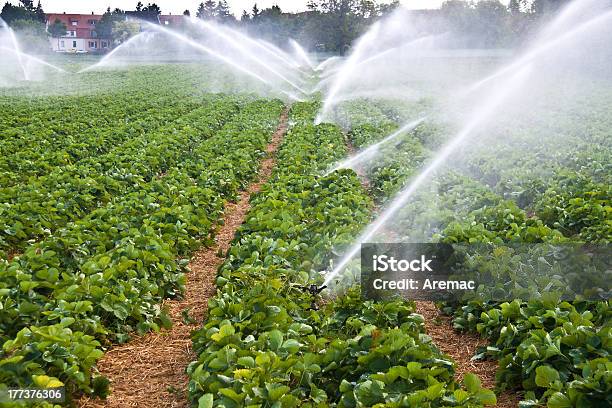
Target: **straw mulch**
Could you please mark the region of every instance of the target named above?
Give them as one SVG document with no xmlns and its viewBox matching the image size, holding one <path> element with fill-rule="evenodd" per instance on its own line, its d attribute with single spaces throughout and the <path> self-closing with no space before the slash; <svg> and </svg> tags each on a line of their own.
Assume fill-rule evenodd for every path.
<svg viewBox="0 0 612 408">
<path fill-rule="evenodd" d="M 188 377 L 185 372 L 186 366 L 197 358 L 191 347 L 190 333 L 199 327 L 198 323 L 192 324 L 184 322 L 183 311 L 189 309 L 189 316 L 197 322 L 202 322 L 205 317 L 208 300 L 216 293 L 215 280 L 217 270 L 223 261 L 217 254 L 227 252 L 238 228 L 243 222 L 250 207 L 250 196 L 260 190 L 262 185 L 268 180 L 275 165 L 275 154 L 287 130 L 288 111 L 285 109 L 280 119 L 280 124 L 267 148 L 267 157 L 261 162 L 258 180 L 254 182 L 242 193 L 236 203 L 227 203 L 221 227 L 215 236 L 215 246 L 200 249 L 193 257 L 189 266 L 190 272 L 186 274 L 186 291 L 183 299 L 165 301 L 163 306 L 168 309 L 173 325 L 171 329 L 140 336 L 125 344 L 116 346 L 108 351 L 98 363 L 98 371 L 111 380 L 111 394 L 107 400 L 81 399 L 77 406 L 84 408 L 110 407 L 115 408 L 159 408 L 164 407 L 181 408 L 190 406 L 187 396 Z"/>
<path fill-rule="evenodd" d="M 478 348 L 487 344 L 487 340 L 476 334 L 456 331 L 453 327 L 451 317 L 444 314 L 437 308 L 433 302 L 416 301 L 416 312 L 424 317 L 427 334 L 431 337 L 436 346 L 444 353 L 450 356 L 456 362 L 456 378 L 459 382 L 467 372 L 471 372 L 478 375 L 484 387 L 495 390 L 495 376 L 497 368 L 497 361 L 487 360 L 472 361 L 471 357 L 475 355 Z M 497 395 L 497 402 L 496 407 L 501 408 L 517 407 L 521 397 L 516 392 L 506 391 Z"/>
<path fill-rule="evenodd" d="M 14 250 L 10 250 L 7 255 L 7 258 L 8 262 L 11 262 L 13 259 L 22 255 L 22 253 Z"/>
</svg>

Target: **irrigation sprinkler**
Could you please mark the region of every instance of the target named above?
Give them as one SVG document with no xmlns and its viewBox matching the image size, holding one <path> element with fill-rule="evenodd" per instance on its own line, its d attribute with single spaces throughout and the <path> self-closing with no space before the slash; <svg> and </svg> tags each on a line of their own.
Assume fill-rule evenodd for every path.
<svg viewBox="0 0 612 408">
<path fill-rule="evenodd" d="M 323 290 L 327 288 L 327 285 L 319 286 L 315 284 L 309 284 L 311 285 L 303 286 L 301 289 L 305 292 L 309 293 L 312 297 L 310 306 L 307 310 L 311 310 L 315 311 L 319 310 L 317 303 L 320 294 Z"/>
</svg>

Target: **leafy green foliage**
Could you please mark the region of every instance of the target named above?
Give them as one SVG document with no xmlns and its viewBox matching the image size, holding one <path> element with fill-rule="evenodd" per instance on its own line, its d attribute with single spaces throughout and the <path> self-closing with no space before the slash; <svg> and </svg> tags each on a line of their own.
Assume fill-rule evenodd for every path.
<svg viewBox="0 0 612 408">
<path fill-rule="evenodd" d="M 582 241 L 608 243 L 612 234 L 612 208 L 611 204 L 612 186 L 601 183 L 595 183 L 584 177 L 569 174 L 558 182 L 556 186 L 548 188 L 536 205 L 536 211 L 538 215 L 546 224 L 554 227 L 569 235 L 574 236 Z"/>
<path fill-rule="evenodd" d="M 311 125 L 315 111 L 310 104 L 294 104 L 291 118 L 296 124 L 286 137 L 278 153 L 278 164 L 270 180 L 252 200 L 252 208 L 237 235 L 217 278 L 218 293 L 209 303 L 209 315 L 202 329 L 193 335 L 194 348 L 200 357 L 187 368 L 191 379 L 189 389 L 193 401 L 204 407 L 219 406 L 256 406 L 264 404 L 287 407 L 337 406 L 342 407 L 391 406 L 479 406 L 496 401 L 494 395 L 481 387 L 478 381 L 470 376 L 464 388 L 453 380 L 453 364 L 439 352 L 425 335 L 422 317 L 413 313 L 413 307 L 400 301 L 376 303 L 363 301 L 357 288 L 323 304 L 320 311 L 308 310 L 311 298 L 302 289 L 330 260 L 335 248 L 348 244 L 368 218 L 371 202 L 352 171 L 342 171 L 323 177 L 318 175 L 345 153 L 342 131 L 333 125 Z"/>
<path fill-rule="evenodd" d="M 140 73 L 137 81 L 129 74 L 112 76 L 120 89 L 87 96 L 48 96 L 31 98 L 13 95 L 0 98 L 0 127 L 5 137 L 0 142 L 0 203 L 0 248 L 22 250 L 33 240 L 40 240 L 67 224 L 106 204 L 116 196 L 129 193 L 141 183 L 162 174 L 177 161 L 183 152 L 180 143 L 200 131 L 202 137 L 208 137 L 235 113 L 246 100 L 215 95 L 200 95 L 194 92 L 190 84 L 181 84 L 163 93 L 151 89 L 147 83 L 165 79 L 171 73 L 162 68 L 153 68 Z M 166 137 L 173 134 L 175 144 L 168 143 Z"/>
<path fill-rule="evenodd" d="M 280 101 L 210 95 L 203 106 L 157 129 L 128 140 L 99 157 L 85 158 L 73 166 L 59 167 L 48 175 L 31 179 L 24 189 L 32 193 L 16 197 L 48 197 L 51 179 L 61 178 L 67 188 L 53 198 L 53 204 L 46 207 L 34 207 L 28 212 L 7 212 L 17 217 L 27 215 L 40 220 L 29 224 L 37 228 L 42 221 L 52 224 L 41 241 L 27 246 L 21 255 L 0 264 L 0 338 L 4 344 L 0 357 L 0 381 L 4 386 L 23 387 L 32 386 L 41 375 L 65 384 L 69 393 L 81 392 L 105 396 L 109 382 L 94 375 L 93 367 L 102 354 L 102 347 L 112 342 L 124 342 L 133 331 L 141 333 L 167 326 L 170 322 L 159 305 L 164 298 L 179 296 L 184 286 L 185 256 L 202 243 L 210 243 L 226 200 L 234 199 L 240 190 L 254 177 L 268 141 L 277 125 L 282 106 Z M 53 208 L 68 201 L 73 196 L 78 205 L 55 218 Z M 81 185 L 79 176 L 89 179 L 101 193 L 93 193 Z M 11 222 L 3 216 L 2 222 Z"/>
<path fill-rule="evenodd" d="M 510 302 L 473 300 L 460 305 L 446 305 L 445 310 L 454 314 L 455 329 L 476 331 L 493 342 L 476 357 L 499 359 L 498 381 L 500 388 L 522 388 L 527 392 L 521 406 L 540 406 L 547 403 L 549 407 L 610 406 L 610 314 L 608 301 L 561 303 L 554 294 L 555 284 L 569 285 L 580 293 L 580 285 L 587 278 L 580 276 L 570 283 L 540 275 L 533 259 L 545 262 L 555 254 L 540 247 L 526 254 L 511 250 L 507 244 L 534 243 L 594 242 L 604 244 L 611 240 L 610 180 L 609 133 L 609 112 L 597 112 L 602 123 L 593 123 L 587 135 L 571 121 L 581 122 L 581 116 L 566 118 L 559 113 L 551 112 L 550 134 L 562 133 L 569 143 L 560 147 L 556 138 L 532 133 L 521 128 L 513 129 L 513 143 L 501 144 L 493 149 L 484 148 L 467 156 L 463 171 L 446 172 L 433 179 L 429 191 L 424 191 L 404 208 L 396 221 L 402 229 L 412 231 L 412 238 L 453 243 L 486 243 L 497 250 L 470 259 L 462 266 L 488 276 L 498 277 L 514 274 L 515 285 L 511 287 L 490 287 L 487 299 L 518 299 Z M 400 148 L 389 155 L 380 155 L 374 168 L 368 175 L 381 202 L 390 197 L 409 180 L 419 166 L 417 146 L 439 147 L 441 127 L 429 123 L 416 129 L 408 140 L 410 155 L 402 156 Z M 350 105 L 342 118 L 347 123 L 356 123 L 349 135 L 356 145 L 371 144 L 389 134 L 393 127 L 386 124 L 385 119 L 393 117 L 376 103 L 362 101 L 358 106 Z M 519 140 L 533 151 L 527 154 L 516 146 Z M 539 294 L 540 301 L 523 302 L 519 299 L 534 298 L 533 289 Z M 371 112 L 372 123 L 367 123 L 365 112 Z M 596 276 L 604 281 L 607 276 Z"/>
<path fill-rule="evenodd" d="M 519 386 L 530 392 L 527 401 L 537 405 L 539 401 L 548 401 L 549 406 L 601 406 L 609 404 L 610 386 L 610 328 L 609 324 L 611 313 L 608 302 L 572 304 L 565 302 L 559 303 L 553 300 L 524 302 L 516 300 L 493 307 L 474 302 L 462 307 L 455 320 L 455 327 L 462 329 L 474 329 L 493 341 L 493 345 L 487 348 L 484 355 L 499 359 L 498 382 L 507 386 Z"/>
</svg>

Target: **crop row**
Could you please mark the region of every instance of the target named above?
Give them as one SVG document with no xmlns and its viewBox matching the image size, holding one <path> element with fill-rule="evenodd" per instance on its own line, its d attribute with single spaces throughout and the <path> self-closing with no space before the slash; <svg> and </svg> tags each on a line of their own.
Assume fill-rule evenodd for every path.
<svg viewBox="0 0 612 408">
<path fill-rule="evenodd" d="M 513 274 L 517 284 L 512 288 L 494 288 L 494 296 L 489 295 L 485 299 L 503 299 L 496 301 L 472 301 L 455 306 L 454 321 L 456 329 L 476 331 L 492 343 L 479 357 L 499 359 L 497 378 L 500 388 L 519 388 L 527 392 L 522 403 L 525 406 L 539 406 L 544 403 L 551 407 L 588 406 L 604 406 L 610 404 L 611 379 L 610 374 L 610 320 L 611 314 L 608 301 L 561 301 L 553 293 L 553 285 L 559 276 L 544 279 L 533 263 L 535 258 L 523 265 L 519 253 L 505 248 L 503 243 L 569 242 L 560 232 L 547 226 L 535 216 L 529 216 L 513 202 L 499 198 L 489 204 L 466 212 L 462 221 L 454 219 L 440 232 L 438 239 L 445 242 L 495 243 L 496 250 L 480 261 L 481 272 L 493 267 L 499 282 L 507 281 L 505 273 Z M 580 284 L 595 284 L 595 279 L 604 279 L 602 287 L 606 284 L 603 276 L 587 277 L 585 268 L 577 283 L 571 284 L 572 289 L 578 289 Z M 490 193 L 481 189 L 480 193 L 473 189 L 468 192 L 474 201 L 489 200 Z M 544 252 L 537 258 L 539 262 L 554 262 L 554 249 L 551 254 Z M 501 303 L 504 298 L 516 300 Z M 521 301 L 528 298 L 540 300 Z"/>
<path fill-rule="evenodd" d="M 553 135 L 563 132 L 567 144 L 559 148 L 555 147 L 556 139 L 535 129 L 514 129 L 508 144 L 501 140 L 492 148 L 473 148 L 463 165 L 436 177 L 397 216 L 395 222 L 398 231 L 410 231 L 410 239 L 425 241 L 494 243 L 500 249 L 485 259 L 490 263 L 481 265 L 482 269 L 492 268 L 495 275 L 509 270 L 525 272 L 524 281 L 537 281 L 538 275 L 528 275 L 533 265 L 519 265 L 512 251 L 503 250 L 503 243 L 558 243 L 572 240 L 605 243 L 612 239 L 612 209 L 609 204 L 610 188 L 605 169 L 609 167 L 609 159 L 599 151 L 608 144 L 605 133 L 598 129 L 607 122 L 592 123 L 586 136 L 581 124 L 551 113 L 548 128 Z M 610 405 L 611 378 L 610 374 L 610 314 L 608 301 L 594 302 L 562 302 L 551 295 L 548 299 L 535 301 L 472 301 L 446 308 L 455 315 L 456 329 L 477 331 L 493 343 L 478 357 L 499 359 L 498 384 L 503 388 L 521 388 L 527 392 L 523 406 L 538 406 L 546 402 L 549 407 L 600 406 Z M 415 162 L 432 155 L 419 145 L 427 145 L 420 128 L 383 148 L 376 164 L 366 168 L 371 184 L 383 203 L 408 181 L 417 169 Z M 353 128 L 349 134 L 355 145 L 363 146 L 379 140 L 393 130 L 393 125 L 380 126 L 364 124 Z M 497 288 L 496 299 L 512 299 L 526 296 L 525 289 L 518 286 L 510 290 Z M 364 109 L 378 110 L 376 104 L 361 104 L 356 114 L 358 118 L 364 116 Z M 430 126 L 436 133 L 441 130 Z"/>
<path fill-rule="evenodd" d="M 479 147 L 470 145 L 467 152 L 457 152 L 453 157 L 454 168 L 443 170 L 432 182 L 435 191 L 421 202 L 438 201 L 437 196 L 442 195 L 451 183 L 471 179 L 470 185 L 479 184 L 506 203 L 505 207 L 518 207 L 530 223 L 540 223 L 570 239 L 602 243 L 609 242 L 612 235 L 612 208 L 609 203 L 612 193 L 609 175 L 610 160 L 604 153 L 610 142 L 605 132 L 606 121 L 592 123 L 586 136 L 581 116 L 564 119 L 559 113 L 551 112 L 548 120 L 555 124 L 547 127 L 552 136 L 539 129 L 496 129 L 509 133 L 509 137 L 501 138 L 490 147 L 485 143 Z M 370 180 L 374 194 L 381 202 L 390 198 L 405 184 L 432 154 L 431 150 L 445 138 L 439 134 L 448 131 L 448 127 L 427 121 L 410 132 L 381 147 L 376 157 L 363 165 Z M 361 124 L 352 127 L 349 133 L 352 143 L 360 149 L 397 130 L 397 125 L 387 120 L 372 124 Z M 356 109 L 355 118 L 366 117 L 368 111 L 376 118 L 383 114 L 376 104 L 361 103 Z M 446 221 L 457 208 L 447 206 L 442 196 L 437 206 Z M 560 149 L 555 146 L 558 142 L 555 135 L 562 132 L 565 143 Z M 351 108 L 343 112 L 351 122 Z M 430 213 L 434 220 L 438 215 Z M 457 215 L 456 219 L 461 219 L 464 215 Z"/>
<path fill-rule="evenodd" d="M 88 89 L 85 93 L 68 94 L 61 92 L 57 95 L 56 83 L 52 90 L 29 96 L 0 92 L 0 131 L 3 137 L 0 141 L 0 169 L 2 173 L 1 184 L 6 187 L 10 183 L 27 181 L 30 176 L 44 174 L 55 166 L 73 164 L 82 158 L 100 155 L 124 141 L 154 130 L 162 123 L 170 121 L 200 106 L 209 96 L 199 95 L 192 82 L 193 70 L 188 68 L 169 69 L 161 66 L 131 70 L 119 75 L 115 72 L 99 72 L 90 77 L 86 75 L 71 79 L 69 87 L 76 87 L 83 81 Z M 159 83 L 171 80 L 173 86 L 159 93 Z M 177 70 L 186 76 L 177 79 Z"/>
<path fill-rule="evenodd" d="M 203 328 L 193 335 L 194 349 L 200 357 L 188 366 L 190 398 L 201 407 L 254 407 L 258 406 L 301 407 L 336 406 L 340 407 L 461 406 L 478 406 L 496 401 L 493 392 L 481 388 L 478 378 L 470 374 L 465 376 L 463 389 L 453 378 L 453 364 L 439 352 L 424 333 L 423 318 L 413 313 L 413 306 L 400 302 L 364 302 L 356 288 L 320 304 L 320 310 L 311 310 L 311 295 L 305 293 L 304 286 L 321 281 L 318 271 L 325 269 L 337 250 L 348 244 L 362 226 L 369 220 L 372 203 L 353 171 L 340 171 L 324 177 L 319 176 L 328 166 L 345 155 L 344 137 L 340 128 L 327 124 L 312 126 L 316 105 L 300 102 L 292 107 L 291 120 L 296 124 L 289 132 L 279 150 L 277 166 L 270 180 L 254 198 L 246 221 L 240 229 L 217 276 L 217 295 L 209 301 L 209 312 Z"/>
<path fill-rule="evenodd" d="M 32 179 L 29 183 L 0 189 L 0 249 L 24 249 L 31 240 L 39 240 L 70 222 L 86 216 L 90 211 L 103 206 L 115 197 L 130 192 L 176 165 L 197 141 L 210 137 L 238 110 L 239 106 L 232 98 L 216 97 L 200 108 L 178 118 L 173 117 L 170 110 L 164 117 L 169 123 L 150 133 L 143 134 L 131 139 L 123 144 L 112 148 L 106 154 L 85 159 L 74 165 L 59 167 L 46 175 Z"/>
<path fill-rule="evenodd" d="M 544 225 L 537 217 L 528 215 L 513 202 L 492 196 L 483 188 L 467 190 L 474 203 L 480 201 L 479 208 L 469 209 L 460 222 L 456 217 L 442 229 L 437 238 L 444 242 L 496 243 L 496 250 L 480 261 L 481 272 L 494 268 L 492 272 L 500 282 L 508 281 L 503 273 L 511 273 L 518 282 L 513 288 L 492 288 L 494 296 L 489 295 L 484 299 L 516 299 L 510 302 L 494 301 L 471 301 L 466 304 L 455 305 L 455 328 L 463 330 L 472 330 L 491 340 L 491 345 L 478 357 L 499 359 L 497 378 L 500 388 L 519 388 L 527 392 L 522 403 L 525 406 L 539 406 L 544 402 L 550 407 L 588 406 L 604 406 L 610 404 L 611 379 L 610 374 L 610 316 L 609 303 L 605 299 L 599 302 L 587 301 L 563 302 L 553 295 L 542 297 L 539 293 L 547 291 L 558 277 L 545 279 L 535 269 L 534 258 L 527 264 L 521 264 L 519 254 L 504 248 L 504 242 L 523 243 L 554 242 L 568 242 L 561 233 Z M 582 280 L 570 286 L 575 290 L 581 284 L 595 284 L 583 274 Z M 537 260 L 544 261 L 549 254 L 543 253 Z M 542 300 L 521 301 L 521 299 L 542 298 Z M 552 258 L 544 262 L 554 262 L 554 250 Z"/>
<path fill-rule="evenodd" d="M 150 133 L 160 126 L 201 106 L 202 101 L 187 101 L 175 95 L 155 98 L 144 98 L 141 94 L 115 95 L 99 97 L 79 97 L 60 99 L 61 103 L 78 114 L 64 114 L 64 109 L 58 109 L 56 101 L 36 104 L 36 111 L 47 113 L 37 117 L 28 125 L 5 131 L 0 146 L 0 182 L 4 187 L 25 182 L 31 177 L 46 174 L 57 167 L 74 164 L 84 158 L 101 155 L 126 141 L 146 133 Z"/>
<path fill-rule="evenodd" d="M 211 109 L 211 118 L 205 112 L 190 117 L 190 122 L 144 145 L 155 147 L 150 156 L 130 157 L 127 153 L 114 161 L 118 163 L 134 160 L 156 177 L 141 177 L 128 192 L 116 196 L 84 217 L 67 224 L 42 241 L 27 248 L 24 254 L 0 265 L 0 307 L 3 311 L 0 329 L 3 346 L 0 362 L 0 384 L 16 387 L 64 383 L 70 395 L 79 392 L 105 395 L 108 381 L 95 375 L 92 368 L 111 342 L 125 342 L 132 331 L 144 332 L 169 323 L 159 305 L 162 299 L 180 295 L 184 282 L 185 256 L 200 244 L 210 241 L 226 200 L 236 198 L 238 191 L 256 174 L 257 164 L 278 121 L 282 103 L 278 101 L 255 101 L 246 105 L 216 132 L 210 132 L 210 118 L 219 121 L 218 113 Z M 150 159 L 152 168 L 146 169 Z"/>
</svg>

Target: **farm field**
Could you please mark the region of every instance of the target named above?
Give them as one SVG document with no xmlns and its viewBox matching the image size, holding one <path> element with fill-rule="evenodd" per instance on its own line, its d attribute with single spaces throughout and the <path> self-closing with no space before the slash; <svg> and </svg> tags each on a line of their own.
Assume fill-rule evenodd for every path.
<svg viewBox="0 0 612 408">
<path fill-rule="evenodd" d="M 3 384 L 15 386 L 63 384 L 71 396 L 107 394 L 107 382 L 94 367 L 109 346 L 129 341 L 131 334 L 168 329 L 169 319 L 159 306 L 164 298 L 181 296 L 187 259 L 198 246 L 210 244 L 225 202 L 233 200 L 252 178 L 278 121 L 284 102 L 247 95 L 192 93 L 188 82 L 156 96 L 148 86 L 189 68 L 171 65 L 114 72 L 104 75 L 126 78 L 124 89 L 83 96 L 3 96 L 3 160 L 2 299 Z M 344 110 L 351 127 L 346 134 L 337 124 L 312 125 L 320 102 L 292 103 L 289 115 L 290 128 L 276 155 L 278 159 L 270 179 L 256 196 L 216 278 L 217 293 L 209 302 L 208 318 L 192 338 L 198 358 L 188 366 L 190 400 L 201 405 L 244 406 L 273 403 L 283 406 L 401 406 L 405 404 L 476 406 L 495 402 L 493 391 L 482 388 L 477 375 L 465 375 L 460 383 L 453 376 L 453 361 L 426 337 L 423 317 L 415 313 L 414 301 L 364 302 L 355 286 L 324 303 L 319 311 L 308 310 L 310 296 L 301 289 L 335 257 L 334 250 L 350 243 L 381 205 L 394 194 L 445 137 L 443 125 L 423 122 L 391 149 L 398 151 L 364 173 L 371 183 L 364 187 L 353 170 L 341 170 L 322 177 L 328 167 L 348 154 L 347 141 L 357 148 L 366 147 L 397 128 L 402 116 L 421 110 L 426 101 L 403 105 L 401 114 L 384 103 L 361 99 Z M 419 207 L 417 217 L 402 218 L 401 228 L 415 232 L 426 220 L 440 223 L 434 239 L 444 242 L 480 241 L 549 242 L 568 240 L 608 242 L 610 237 L 609 175 L 609 115 L 603 109 L 591 139 L 576 138 L 576 144 L 559 151 L 545 178 L 534 178 L 530 159 L 522 152 L 502 163 L 486 149 L 460 172 L 452 171 L 419 201 L 437 200 L 433 215 Z M 610 313 L 607 301 L 571 303 L 545 299 L 526 302 L 470 302 L 452 307 L 455 328 L 479 333 L 492 344 L 479 357 L 500 360 L 499 385 L 527 391 L 524 399 L 605 401 L 608 396 Z M 538 156 L 550 148 L 543 138 Z"/>
<path fill-rule="evenodd" d="M 315 54 L 299 58 L 260 44 L 257 57 L 225 53 L 198 35 L 177 34 L 164 27 L 145 29 L 107 58 L 56 55 L 48 60 L 71 74 L 71 81 L 59 81 L 67 73 L 48 71 L 43 80 L 19 80 L 0 91 L 0 407 L 388 407 L 604 407 L 612 405 L 612 311 L 609 306 L 612 227 L 612 72 L 607 62 L 612 50 L 602 39 L 610 38 L 610 10 L 585 24 L 578 38 L 559 49 L 554 35 L 573 14 L 552 25 L 524 55 L 517 52 L 415 49 L 402 32 L 395 40 L 392 25 L 368 29 L 349 55 L 318 61 Z M 370 243 L 435 244 L 453 247 L 458 260 L 452 272 L 482 282 L 472 293 L 444 299 L 423 299 L 394 293 L 373 299 L 367 290 L 361 248 Z M 9 389 L 64 389 L 64 401 L 11 400 Z M 368 55 L 378 34 L 393 51 L 393 41 L 410 44 L 408 51 Z M 193 49 L 179 56 L 166 54 L 165 45 L 178 37 Z M 147 60 L 141 47 L 152 42 L 164 60 Z M 416 61 L 405 55 L 422 51 Z M 211 54 L 194 58 L 195 50 Z"/>
</svg>

